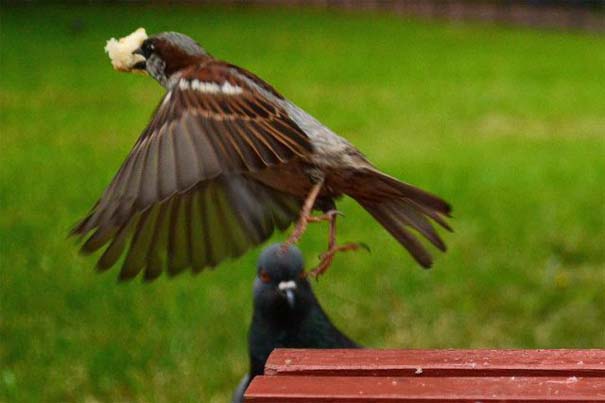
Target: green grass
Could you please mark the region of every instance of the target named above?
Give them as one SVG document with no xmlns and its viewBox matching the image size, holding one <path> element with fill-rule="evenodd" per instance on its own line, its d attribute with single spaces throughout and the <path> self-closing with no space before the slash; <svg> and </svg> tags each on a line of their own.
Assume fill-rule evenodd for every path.
<svg viewBox="0 0 605 403">
<path fill-rule="evenodd" d="M 213 272 L 152 282 L 116 284 L 117 271 L 99 274 L 93 270 L 95 258 L 79 256 L 74 241 L 65 239 L 70 226 L 85 214 L 105 187 L 141 131 L 163 90 L 147 77 L 114 73 L 102 50 L 105 40 L 144 25 L 149 31 L 178 30 L 197 38 L 212 54 L 251 69 L 340 134 L 351 140 L 386 172 L 440 194 L 453 204 L 455 233 L 444 235 L 450 248 L 429 272 L 419 269 L 396 242 L 351 200 L 342 201 L 341 239 L 366 241 L 374 252 L 339 255 L 332 269 L 314 288 L 332 318 L 350 336 L 367 346 L 407 348 L 480 347 L 517 348 L 605 347 L 605 75 L 605 41 L 597 36 L 482 26 L 443 25 L 407 21 L 380 15 L 200 8 L 3 8 L 0 50 L 0 187 L 0 401 L 225 401 L 247 367 L 245 340 L 251 308 L 251 284 L 259 248 Z M 325 228 L 315 226 L 301 243 L 310 266 L 325 245 Z"/>
</svg>

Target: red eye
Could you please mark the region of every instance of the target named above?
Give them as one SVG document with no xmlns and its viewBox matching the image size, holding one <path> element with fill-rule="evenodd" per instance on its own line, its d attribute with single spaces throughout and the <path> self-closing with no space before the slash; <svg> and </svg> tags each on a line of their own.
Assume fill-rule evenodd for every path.
<svg viewBox="0 0 605 403">
<path fill-rule="evenodd" d="M 305 271 L 301 271 L 300 275 L 299 273 L 299 277 L 302 281 L 303 280 L 307 277 L 307 273 Z"/>
<path fill-rule="evenodd" d="M 263 283 L 270 283 L 271 281 L 271 277 L 265 270 L 261 270 L 259 276 L 259 277 Z"/>
</svg>

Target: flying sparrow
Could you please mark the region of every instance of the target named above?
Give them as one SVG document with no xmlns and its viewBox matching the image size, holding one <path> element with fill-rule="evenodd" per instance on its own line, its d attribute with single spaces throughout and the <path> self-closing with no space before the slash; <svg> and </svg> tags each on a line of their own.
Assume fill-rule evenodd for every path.
<svg viewBox="0 0 605 403">
<path fill-rule="evenodd" d="M 155 279 L 165 268 L 172 276 L 190 267 L 196 272 L 215 266 L 226 258 L 238 256 L 269 238 L 275 229 L 284 230 L 294 222 L 298 222 L 286 244 L 293 244 L 302 236 L 308 222 L 325 220 L 330 222 L 329 246 L 314 274 L 320 274 L 327 269 L 337 251 L 358 249 L 359 244 L 337 245 L 335 200 L 343 195 L 352 197 L 404 246 L 422 267 L 431 267 L 432 257 L 410 230 L 415 230 L 443 252 L 447 248 L 431 224 L 431 220 L 449 230 L 446 219 L 451 207 L 439 197 L 380 172 L 350 143 L 334 133 L 251 72 L 215 58 L 188 36 L 171 31 L 148 37 L 143 29 L 128 37 L 108 43 L 107 48 L 115 68 L 122 71 L 147 73 L 165 88 L 166 92 L 149 123 L 106 190 L 87 216 L 72 231 L 81 236 L 91 234 L 82 246 L 82 252 L 91 253 L 109 244 L 97 263 L 100 270 L 109 269 L 126 252 L 119 279 L 132 278 L 142 271 L 146 280 Z M 311 216 L 313 210 L 323 211 L 321 216 Z"/>
</svg>

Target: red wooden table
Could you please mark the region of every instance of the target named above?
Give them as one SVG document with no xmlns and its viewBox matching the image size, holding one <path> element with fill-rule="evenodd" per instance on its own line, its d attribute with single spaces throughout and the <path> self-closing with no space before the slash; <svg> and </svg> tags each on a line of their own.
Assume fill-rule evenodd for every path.
<svg viewBox="0 0 605 403">
<path fill-rule="evenodd" d="M 605 350 L 373 350 L 369 349 L 349 350 L 308 350 L 280 349 L 273 352 L 266 363 L 264 376 L 255 377 L 246 393 L 246 402 L 396 402 L 489 402 L 500 401 L 523 402 L 605 402 Z"/>
</svg>

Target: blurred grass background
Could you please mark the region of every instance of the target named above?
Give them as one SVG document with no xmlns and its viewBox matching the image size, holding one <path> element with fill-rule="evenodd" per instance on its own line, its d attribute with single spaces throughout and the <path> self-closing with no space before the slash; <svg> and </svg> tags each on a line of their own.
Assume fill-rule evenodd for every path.
<svg viewBox="0 0 605 403">
<path fill-rule="evenodd" d="M 65 239 L 69 228 L 88 211 L 118 168 L 164 91 L 149 78 L 115 73 L 102 49 L 107 38 L 124 35 L 143 25 L 149 33 L 175 29 L 196 38 L 214 55 L 251 69 L 341 135 L 352 141 L 386 172 L 440 194 L 454 205 L 454 233 L 445 235 L 450 251 L 438 257 L 434 270 L 422 271 L 383 229 L 350 200 L 342 201 L 341 241 L 356 240 L 370 244 L 374 253 L 342 254 L 315 288 L 327 312 L 346 333 L 366 346 L 402 348 L 516 348 L 605 347 L 605 74 L 605 42 L 598 36 L 474 25 L 456 25 L 414 22 L 378 14 L 351 14 L 313 11 L 176 7 L 158 9 L 141 6 L 60 8 L 2 8 L 0 54 L 0 187 L 0 401 L 227 401 L 239 378 L 247 371 L 246 332 L 251 310 L 251 288 L 259 248 L 211 273 L 160 279 L 151 284 L 116 282 L 117 271 L 99 274 L 93 270 L 95 258 L 78 256 L 74 241 Z M 325 228 L 313 226 L 301 245 L 311 267 L 326 244 Z"/>
</svg>

